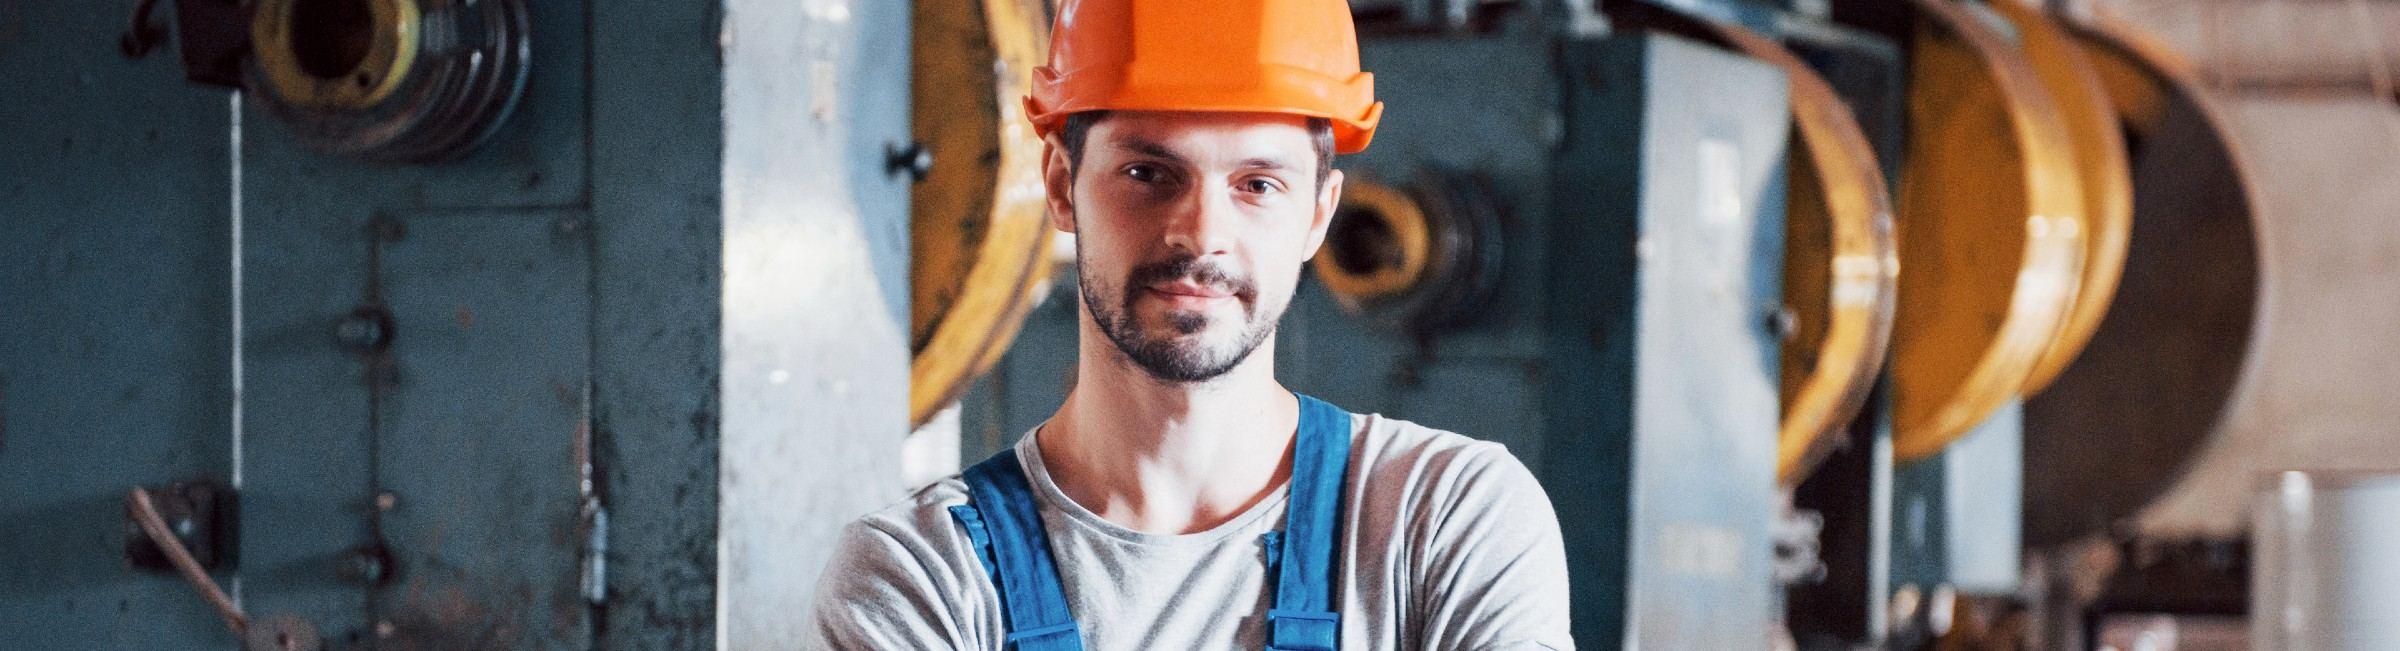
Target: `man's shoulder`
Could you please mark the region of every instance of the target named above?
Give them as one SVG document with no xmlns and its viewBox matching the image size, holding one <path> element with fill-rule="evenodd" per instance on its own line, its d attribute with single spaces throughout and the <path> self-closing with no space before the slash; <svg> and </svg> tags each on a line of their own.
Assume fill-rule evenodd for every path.
<svg viewBox="0 0 2400 651">
<path fill-rule="evenodd" d="M 849 526 L 852 535 L 872 533 L 890 537 L 904 543 L 928 543 L 939 544 L 960 536 L 949 507 L 966 504 L 970 501 L 964 482 L 956 473 L 913 491 L 904 499 L 856 518 Z"/>
<path fill-rule="evenodd" d="M 1361 448 L 1353 457 L 1367 463 L 1376 471 L 1425 466 L 1484 469 L 1494 465 L 1511 466 L 1522 469 L 1523 465 L 1505 445 L 1380 414 L 1368 413 L 1355 415 L 1358 431 L 1357 441 Z"/>
<path fill-rule="evenodd" d="M 1540 496 L 1542 489 L 1531 472 L 1505 445 L 1378 414 L 1358 414 L 1359 449 L 1352 458 L 1365 466 L 1358 479 L 1369 493 L 1397 493 L 1433 498 L 1467 492 L 1487 495 L 1529 492 Z"/>
<path fill-rule="evenodd" d="M 963 482 L 955 475 L 913 491 L 905 499 L 852 520 L 843 529 L 822 587 L 824 595 L 840 599 L 919 602 L 930 595 L 966 594 L 971 582 L 983 573 L 972 545 L 952 518 L 948 507 L 968 502 Z"/>
</svg>

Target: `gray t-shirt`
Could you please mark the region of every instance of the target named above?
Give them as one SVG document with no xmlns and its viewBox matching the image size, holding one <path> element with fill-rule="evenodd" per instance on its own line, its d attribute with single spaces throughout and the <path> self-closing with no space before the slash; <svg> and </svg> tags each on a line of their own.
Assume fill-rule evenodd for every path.
<svg viewBox="0 0 2400 651">
<path fill-rule="evenodd" d="M 1338 579 L 1343 649 L 1569 649 L 1568 580 L 1559 528 L 1548 498 L 1529 471 L 1501 445 L 1374 415 L 1355 416 Z M 1144 534 L 1108 522 L 1063 495 L 1043 466 L 1034 435 L 1028 433 L 1016 446 L 1037 501 L 1071 607 L 1088 649 L 1262 649 L 1269 593 L 1260 536 L 1281 526 L 1286 503 L 1284 489 L 1209 531 L 1179 535 Z M 999 649 L 1004 634 L 1001 605 L 984 567 L 947 507 L 968 502 L 963 483 L 955 475 L 920 490 L 902 503 L 851 522 L 818 589 L 810 647 L 838 649 Z"/>
</svg>

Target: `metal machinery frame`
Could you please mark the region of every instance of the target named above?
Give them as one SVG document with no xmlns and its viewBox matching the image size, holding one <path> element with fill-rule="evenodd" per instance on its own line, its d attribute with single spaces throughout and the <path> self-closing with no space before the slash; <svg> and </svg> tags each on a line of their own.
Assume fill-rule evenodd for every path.
<svg viewBox="0 0 2400 651">
<path fill-rule="evenodd" d="M 169 530 L 263 631 L 345 648 L 701 648 L 789 640 L 838 524 L 900 495 L 900 435 L 958 399 L 965 458 L 979 458 L 1039 422 L 1073 381 L 1074 277 L 1050 278 L 1034 141 L 1014 102 L 1042 48 L 1048 9 L 1039 1 L 673 4 L 484 1 L 473 25 L 446 0 L 369 0 L 354 21 L 296 21 L 286 1 L 253 26 L 215 0 L 176 0 L 184 67 L 122 60 L 157 46 L 163 28 L 122 24 L 64 8 L 0 7 L 0 79 L 29 93 L 0 107 L 6 141 L 0 213 L 0 516 L 29 525 L 0 531 L 0 607 L 39 624 L 0 623 L 0 647 L 52 648 L 105 638 L 140 647 L 220 636 L 218 618 L 173 577 L 156 531 Z M 2017 592 L 2020 489 L 2032 545 L 2088 540 L 2176 481 L 2180 467 L 2105 479 L 2078 460 L 2113 454 L 2189 456 L 2223 415 L 2142 397 L 2163 390 L 2190 404 L 2223 405 L 2242 369 L 2237 355 L 2175 369 L 2142 362 L 2179 349 L 2246 346 L 2257 295 L 2196 285 L 2257 283 L 2251 191 L 2216 118 L 2170 55 L 2109 23 L 2062 21 L 2007 0 L 1633 0 L 1594 2 L 1358 1 L 1363 59 L 1392 107 L 1375 148 L 1340 163 L 1359 187 L 1280 329 L 1279 374 L 1295 387 L 1356 410 L 1388 413 L 1507 444 L 1548 486 L 1570 546 L 1578 640 L 1593 647 L 1766 648 L 1780 625 L 1805 648 L 1924 644 L 1944 592 Z M 363 50 L 324 50 L 299 24 L 350 24 Z M 2144 576 L 2130 576 L 2099 608 L 2143 603 Z M 178 86 L 177 77 L 250 87 L 234 97 Z M 243 37 L 269 48 L 244 64 Z"/>
<path fill-rule="evenodd" d="M 228 646 L 227 623 L 263 649 L 320 641 L 332 648 L 747 648 L 795 638 L 816 575 L 842 521 L 900 496 L 898 437 L 908 427 L 907 210 L 912 167 L 887 152 L 908 150 L 909 13 L 897 2 L 634 3 L 372 0 L 359 14 L 295 17 L 297 4 L 271 1 L 257 31 L 232 2 L 177 1 L 185 71 L 171 57 L 125 60 L 157 46 L 162 27 L 141 24 L 118 46 L 123 14 L 48 2 L 0 7 L 0 76 L 14 92 L 0 113 L 0 333 L 0 545 L 0 648 Z M 229 597 L 225 620 L 164 564 L 149 532 L 170 531 Z M 227 58 L 242 34 L 268 60 Z M 184 77 L 248 87 L 237 94 L 183 85 Z M 521 9 L 515 19 L 460 10 Z"/>
</svg>

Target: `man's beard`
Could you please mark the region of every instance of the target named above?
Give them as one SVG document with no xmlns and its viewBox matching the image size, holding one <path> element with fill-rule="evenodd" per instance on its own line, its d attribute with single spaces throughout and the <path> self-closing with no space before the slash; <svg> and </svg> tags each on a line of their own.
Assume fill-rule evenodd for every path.
<svg viewBox="0 0 2400 651">
<path fill-rule="evenodd" d="M 1275 331 L 1278 314 L 1260 315 L 1256 287 L 1248 278 L 1237 278 L 1192 256 L 1180 256 L 1173 259 L 1134 267 L 1118 290 L 1115 302 L 1106 299 L 1087 266 L 1077 265 L 1082 301 L 1097 327 L 1127 358 L 1157 380 L 1173 383 L 1197 383 L 1217 378 L 1240 364 Z M 1152 284 L 1185 279 L 1230 292 L 1240 303 L 1245 320 L 1242 333 L 1232 344 L 1210 347 L 1206 342 L 1194 340 L 1154 339 L 1145 336 L 1134 305 Z M 1204 312 L 1177 310 L 1165 314 L 1166 325 L 1182 336 L 1198 333 L 1209 325 L 1212 317 Z"/>
</svg>

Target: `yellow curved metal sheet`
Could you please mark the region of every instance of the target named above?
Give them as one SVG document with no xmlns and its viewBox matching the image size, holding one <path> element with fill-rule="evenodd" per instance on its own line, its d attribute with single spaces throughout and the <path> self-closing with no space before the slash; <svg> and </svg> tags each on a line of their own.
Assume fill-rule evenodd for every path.
<svg viewBox="0 0 2400 651">
<path fill-rule="evenodd" d="M 2068 20 L 2066 31 L 2084 47 L 2122 121 L 2132 162 L 2135 218 L 2126 268 L 2110 315 L 2081 354 L 2043 394 L 2027 399 L 2025 410 L 2025 540 L 2029 547 L 2069 544 L 2134 523 L 2180 535 L 2216 527 L 2210 520 L 2240 521 L 2214 509 L 2160 509 L 2166 503 L 2242 483 L 2211 464 L 2229 450 L 2263 450 L 2256 438 L 2272 432 L 2238 426 L 2242 387 L 2256 378 L 2265 337 L 2266 278 L 2271 272 L 2263 227 L 2265 207 L 2235 129 L 2191 65 L 2143 31 L 2110 18 Z"/>
<path fill-rule="evenodd" d="M 1338 234 L 1354 236 L 1361 232 L 1343 228 L 1342 219 L 1377 219 L 1383 224 L 1389 242 L 1327 242 L 1325 248 L 1312 260 L 1312 267 L 1329 290 L 1347 304 L 1403 293 L 1413 288 L 1424 276 L 1432 254 L 1431 231 L 1423 206 L 1402 190 L 1361 178 L 1346 182 L 1333 231 Z M 1354 247 L 1390 248 L 1384 252 L 1391 260 L 1352 259 Z"/>
<path fill-rule="evenodd" d="M 957 398 L 1007 350 L 1050 271 L 1047 253 L 1053 232 L 1046 219 L 1040 168 L 1043 146 L 1024 117 L 1020 100 L 1030 86 L 1032 70 L 1043 63 L 1047 46 L 1048 13 L 1041 0 L 916 2 L 913 11 L 913 131 L 935 156 L 932 171 L 912 192 L 911 272 L 913 354 L 910 407 L 912 425 L 920 425 Z"/>
<path fill-rule="evenodd" d="M 1782 408 L 1778 447 L 1778 480 L 1787 486 L 1798 483 L 1838 446 L 1847 423 L 1861 410 L 1882 367 L 1894 317 L 1897 262 L 1891 201 L 1872 147 L 1851 110 L 1828 83 L 1794 53 L 1765 35 L 1735 25 L 1702 21 L 1711 36 L 1745 55 L 1782 68 L 1789 82 L 1796 144 L 1788 157 L 1784 273 L 1785 306 L 1795 315 L 1795 329 L 1782 348 Z"/>
<path fill-rule="evenodd" d="M 2114 298 L 2127 253 L 2133 217 L 2132 172 L 2116 109 L 2111 105 L 2097 71 L 2078 43 L 2057 22 L 2017 0 L 2001 0 L 1990 5 L 2018 31 L 2019 41 L 2042 84 L 2059 109 L 2072 143 L 2086 218 L 2084 268 L 2074 303 L 2061 330 L 2035 367 L 2022 392 L 2029 395 L 2045 389 L 2088 344 Z"/>
<path fill-rule="evenodd" d="M 1895 457 L 1910 461 L 1937 453 L 2015 397 L 2067 317 L 2083 265 L 2083 205 L 2069 137 L 2056 108 L 2025 58 L 1966 6 L 1949 0 L 1910 0 L 1917 13 L 1910 65 L 1909 142 L 1899 193 L 1900 276 L 1891 365 Z"/>
</svg>

